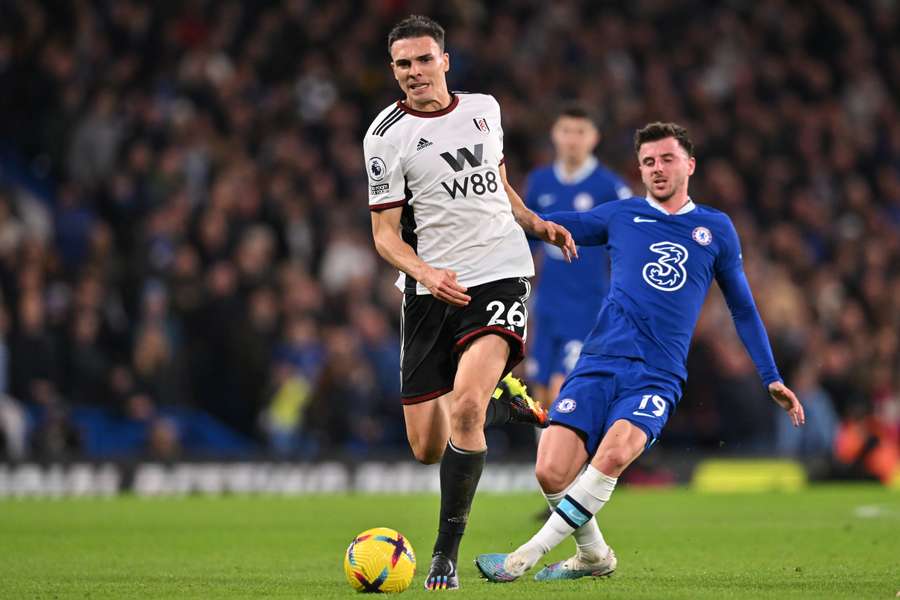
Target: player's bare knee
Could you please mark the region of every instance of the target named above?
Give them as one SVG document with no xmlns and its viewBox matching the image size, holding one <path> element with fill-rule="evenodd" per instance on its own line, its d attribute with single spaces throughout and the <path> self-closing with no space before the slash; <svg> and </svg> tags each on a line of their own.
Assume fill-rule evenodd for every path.
<svg viewBox="0 0 900 600">
<path fill-rule="evenodd" d="M 480 402 L 476 395 L 472 393 L 462 392 L 455 397 L 451 411 L 451 428 L 456 433 L 464 433 L 476 431 L 480 431 L 484 426 L 485 410 L 482 402 Z"/>
<path fill-rule="evenodd" d="M 548 493 L 557 493 L 562 491 L 567 488 L 571 481 L 567 481 L 568 475 L 567 468 L 558 461 L 541 459 L 540 456 L 535 466 L 535 476 L 542 490 Z"/>
<path fill-rule="evenodd" d="M 612 446 L 603 450 L 598 458 L 599 470 L 609 476 L 616 477 L 624 471 L 634 458 L 634 454 L 631 449 L 625 446 Z"/>
<path fill-rule="evenodd" d="M 479 415 L 477 410 L 459 410 L 453 412 L 451 416 L 451 429 L 455 435 L 466 434 L 482 430 L 484 426 L 484 415 Z"/>
</svg>

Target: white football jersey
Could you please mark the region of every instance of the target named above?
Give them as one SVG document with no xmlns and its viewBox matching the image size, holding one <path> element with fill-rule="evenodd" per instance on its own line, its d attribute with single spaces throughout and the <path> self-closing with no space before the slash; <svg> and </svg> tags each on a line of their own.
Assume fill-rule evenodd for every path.
<svg viewBox="0 0 900 600">
<path fill-rule="evenodd" d="M 431 267 L 454 270 L 461 284 L 468 287 L 506 278 L 534 275 L 534 267 L 524 232 L 514 219 L 510 203 L 498 173 L 503 160 L 503 137 L 499 105 L 491 95 L 459 93 L 452 95 L 449 107 L 435 112 L 415 111 L 399 101 L 384 109 L 373 122 L 365 135 L 364 146 L 369 185 L 369 207 L 374 211 L 403 206 L 402 236 Z M 397 286 L 412 294 L 415 281 L 402 273 Z M 428 290 L 419 283 L 413 293 L 428 294 Z"/>
</svg>

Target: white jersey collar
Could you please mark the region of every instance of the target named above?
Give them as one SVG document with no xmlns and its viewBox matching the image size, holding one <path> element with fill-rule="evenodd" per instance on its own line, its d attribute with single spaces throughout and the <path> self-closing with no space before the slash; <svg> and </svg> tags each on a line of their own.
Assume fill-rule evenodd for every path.
<svg viewBox="0 0 900 600">
<path fill-rule="evenodd" d="M 644 198 L 650 206 L 665 214 L 670 214 L 661 204 L 648 195 Z M 693 210 L 697 207 L 689 196 L 688 201 L 679 211 L 673 214 L 678 215 L 685 214 Z"/>
<path fill-rule="evenodd" d="M 566 175 L 565 170 L 561 161 L 555 161 L 553 165 L 554 173 L 559 182 L 568 185 L 575 185 L 585 180 L 596 168 L 599 162 L 592 154 L 575 171 L 572 175 Z"/>
</svg>

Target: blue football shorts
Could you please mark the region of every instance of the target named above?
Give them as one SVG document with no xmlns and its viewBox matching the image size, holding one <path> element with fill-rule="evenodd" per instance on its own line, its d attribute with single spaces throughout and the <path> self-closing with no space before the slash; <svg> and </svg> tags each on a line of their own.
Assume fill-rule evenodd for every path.
<svg viewBox="0 0 900 600">
<path fill-rule="evenodd" d="M 568 376 L 550 410 L 549 421 L 569 427 L 581 433 L 589 456 L 594 455 L 603 437 L 615 421 L 624 419 L 642 429 L 647 435 L 647 449 L 657 441 L 664 426 L 682 394 L 682 381 L 677 375 L 649 367 L 644 361 L 628 358 L 582 354 L 574 369 Z"/>
<path fill-rule="evenodd" d="M 574 368 L 580 355 L 584 339 L 591 330 L 591 322 L 586 323 L 583 327 L 573 327 L 571 323 L 565 328 L 557 326 L 553 319 L 545 318 L 537 314 L 534 320 L 528 347 L 528 358 L 526 362 L 526 373 L 528 381 L 545 386 L 549 385 L 550 380 L 554 374 L 568 375 Z"/>
</svg>

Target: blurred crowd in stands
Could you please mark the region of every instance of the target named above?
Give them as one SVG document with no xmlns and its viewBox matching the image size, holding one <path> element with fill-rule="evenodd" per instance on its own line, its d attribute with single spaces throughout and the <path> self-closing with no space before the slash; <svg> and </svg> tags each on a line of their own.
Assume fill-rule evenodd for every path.
<svg viewBox="0 0 900 600">
<path fill-rule="evenodd" d="M 411 12 L 429 14 L 447 27 L 451 88 L 493 93 L 503 109 L 506 159 L 512 182 L 519 187 L 530 169 L 553 158 L 548 136 L 549 121 L 563 100 L 578 99 L 595 109 L 603 135 L 599 157 L 641 190 L 631 143 L 633 130 L 651 120 L 675 120 L 687 126 L 698 149 L 698 169 L 690 184 L 694 200 L 728 211 L 742 236 L 746 266 L 783 375 L 808 407 L 809 426 L 794 433 L 768 400 L 717 292 L 712 294 L 695 336 L 686 395 L 663 436 L 662 447 L 829 457 L 879 473 L 896 465 L 900 436 L 900 13 L 897 2 L 684 1 L 642 0 L 627 3 L 415 1 L 352 2 L 200 0 L 182 2 L 14 0 L 0 4 L 0 425 L 7 457 L 152 456 L 269 452 L 294 458 L 405 447 L 399 396 L 399 292 L 392 287 L 396 274 L 373 252 L 360 139 L 372 118 L 400 94 L 387 66 L 386 34 L 393 23 Z M 493 433 L 492 453 L 533 444 L 532 436 L 510 430 Z"/>
</svg>

